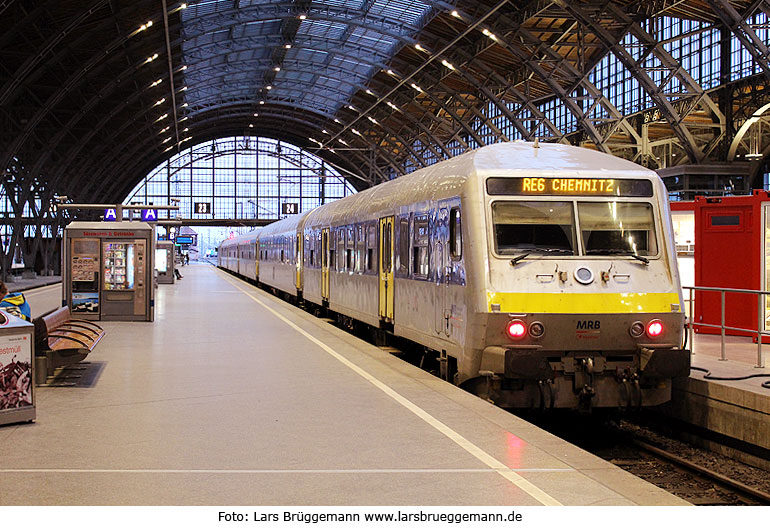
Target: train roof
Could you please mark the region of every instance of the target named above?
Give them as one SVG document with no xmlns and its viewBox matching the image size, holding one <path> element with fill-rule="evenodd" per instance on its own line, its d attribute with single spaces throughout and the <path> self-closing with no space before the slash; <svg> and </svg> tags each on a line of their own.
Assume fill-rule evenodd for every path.
<svg viewBox="0 0 770 530">
<path fill-rule="evenodd" d="M 240 244 L 244 242 L 255 240 L 263 228 L 261 227 L 256 229 L 245 234 L 240 234 L 232 238 L 223 240 L 220 244 L 219 248 L 227 247 L 232 245 L 236 245 Z"/>
<path fill-rule="evenodd" d="M 434 201 L 458 195 L 460 190 L 468 180 L 494 176 L 520 175 L 525 171 L 527 176 L 562 174 L 570 174 L 575 176 L 596 177 L 612 172 L 614 178 L 658 178 L 656 173 L 635 163 L 593 150 L 555 143 L 540 143 L 537 148 L 534 142 L 515 141 L 486 146 L 421 169 L 413 173 L 376 186 L 317 209 L 308 215 L 308 225 L 337 224 L 340 219 L 348 219 L 364 212 L 385 212 L 392 209 L 394 205 L 425 201 Z"/>
</svg>

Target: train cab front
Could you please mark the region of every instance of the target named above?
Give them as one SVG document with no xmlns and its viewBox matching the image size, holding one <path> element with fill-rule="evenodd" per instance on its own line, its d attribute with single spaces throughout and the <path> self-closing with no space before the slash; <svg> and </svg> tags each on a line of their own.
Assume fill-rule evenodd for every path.
<svg viewBox="0 0 770 530">
<path fill-rule="evenodd" d="M 503 407 L 574 408 L 648 406 L 670 400 L 672 378 L 689 374 L 689 352 L 682 349 L 684 320 L 675 253 L 662 185 L 653 174 L 648 178 L 491 178 L 487 181 L 490 263 L 485 334 L 478 375 L 468 386 Z"/>
</svg>

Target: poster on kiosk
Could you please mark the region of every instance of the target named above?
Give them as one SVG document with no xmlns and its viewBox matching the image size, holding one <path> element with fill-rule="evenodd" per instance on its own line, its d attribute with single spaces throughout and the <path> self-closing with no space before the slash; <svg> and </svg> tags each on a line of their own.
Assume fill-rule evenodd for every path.
<svg viewBox="0 0 770 530">
<path fill-rule="evenodd" d="M 64 268 L 63 305 L 69 306 L 73 317 L 89 320 L 119 320 L 150 321 L 154 320 L 154 291 L 153 286 L 154 264 L 154 228 L 147 223 L 126 221 L 122 222 L 74 222 L 66 227 L 63 245 Z"/>
<path fill-rule="evenodd" d="M 26 321 L 13 315 L 0 311 L 0 425 L 35 420 L 34 388 L 33 325 Z"/>
</svg>

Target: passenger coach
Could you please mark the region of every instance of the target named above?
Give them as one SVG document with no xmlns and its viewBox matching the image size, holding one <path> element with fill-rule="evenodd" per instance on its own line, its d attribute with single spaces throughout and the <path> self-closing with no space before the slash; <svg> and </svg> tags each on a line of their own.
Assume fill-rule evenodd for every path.
<svg viewBox="0 0 770 530">
<path fill-rule="evenodd" d="M 682 346 L 684 317 L 666 190 L 656 173 L 611 155 L 565 145 L 516 142 L 487 146 L 263 228 L 252 243 L 259 251 L 245 269 L 258 271 L 258 282 L 436 351 L 442 377 L 503 406 L 584 408 L 660 404 L 670 399 L 670 378 L 689 373 L 689 354 Z M 241 272 L 243 257 L 236 270 L 220 250 L 220 267 Z"/>
</svg>

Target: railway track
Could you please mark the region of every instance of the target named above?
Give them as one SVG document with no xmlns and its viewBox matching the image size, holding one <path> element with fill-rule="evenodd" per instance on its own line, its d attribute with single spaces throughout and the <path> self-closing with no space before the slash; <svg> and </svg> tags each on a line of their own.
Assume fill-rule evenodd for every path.
<svg viewBox="0 0 770 530">
<path fill-rule="evenodd" d="M 695 505 L 770 505 L 770 473 L 676 439 L 646 425 L 643 419 L 636 421 L 628 418 L 617 421 L 603 421 L 597 418 L 555 416 L 551 418 L 540 416 L 525 418 L 556 435 Z"/>
</svg>

